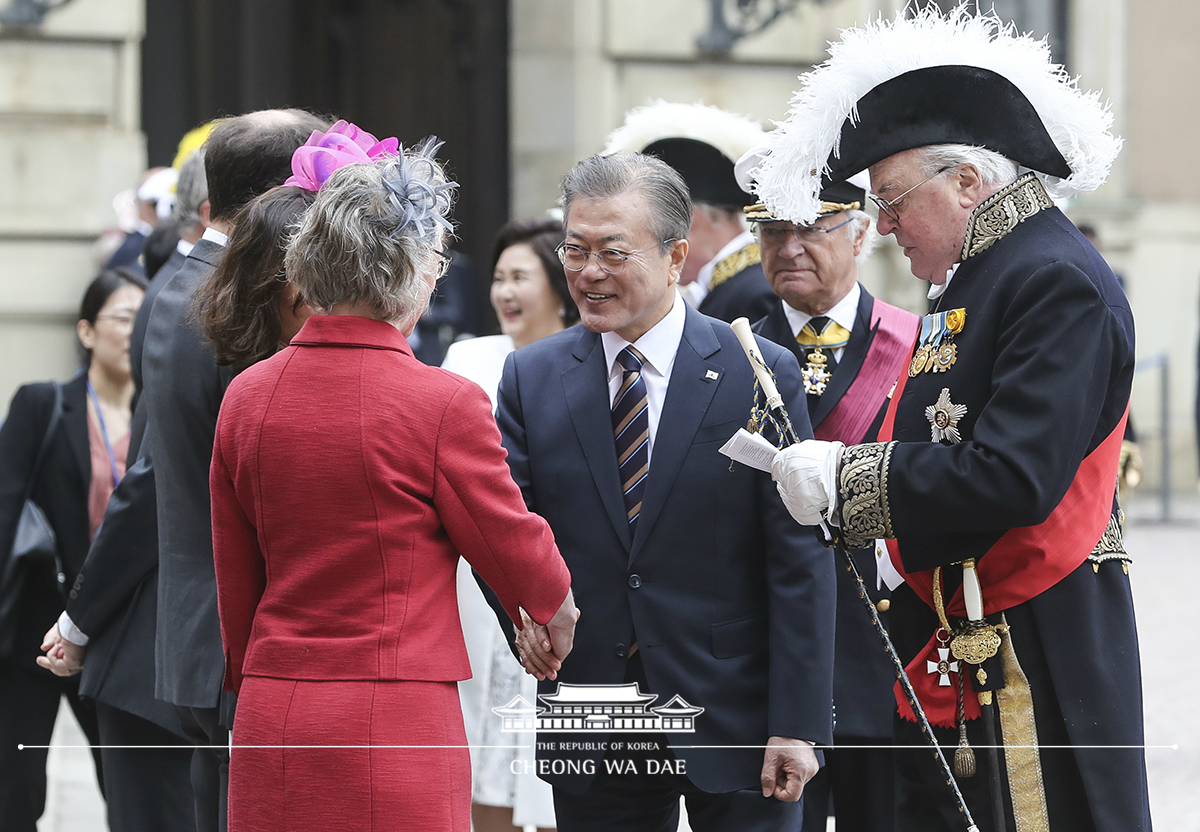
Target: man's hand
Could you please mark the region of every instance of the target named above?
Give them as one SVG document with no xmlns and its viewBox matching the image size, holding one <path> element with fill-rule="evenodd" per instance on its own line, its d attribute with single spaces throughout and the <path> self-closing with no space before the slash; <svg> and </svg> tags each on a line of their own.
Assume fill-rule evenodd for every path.
<svg viewBox="0 0 1200 832">
<path fill-rule="evenodd" d="M 557 678 L 557 671 L 562 667 L 562 661 L 571 652 L 576 621 L 580 614 L 573 601 L 573 595 L 569 589 L 566 597 L 547 625 L 536 624 L 522 608 L 521 613 L 523 629 L 516 634 L 516 644 L 520 661 L 526 672 L 540 680 Z"/>
<path fill-rule="evenodd" d="M 817 440 L 806 440 L 777 452 L 772 465 L 772 474 L 785 507 L 799 524 L 816 526 L 823 518 L 832 521 L 838 498 L 837 485 L 837 470 L 844 445 L 840 442 L 829 442 Z"/>
<path fill-rule="evenodd" d="M 771 737 L 767 745 L 760 779 L 764 797 L 772 797 L 787 802 L 795 802 L 800 799 L 804 786 L 817 772 L 819 767 L 812 745 L 807 741 L 783 737 Z"/>
<path fill-rule="evenodd" d="M 47 654 L 36 659 L 38 665 L 49 670 L 59 676 L 66 677 L 78 674 L 82 669 L 86 652 L 86 648 L 65 640 L 60 633 L 57 622 L 46 633 L 41 648 Z"/>
</svg>

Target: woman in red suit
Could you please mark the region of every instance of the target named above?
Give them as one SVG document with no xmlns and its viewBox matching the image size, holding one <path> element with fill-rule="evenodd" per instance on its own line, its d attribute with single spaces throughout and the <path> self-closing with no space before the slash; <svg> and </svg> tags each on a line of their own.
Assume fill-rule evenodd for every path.
<svg viewBox="0 0 1200 832">
<path fill-rule="evenodd" d="M 214 548 L 228 689 L 239 694 L 230 771 L 230 832 L 307 829 L 469 830 L 470 767 L 456 685 L 470 673 L 457 612 L 454 574 L 460 553 L 491 586 L 515 623 L 522 610 L 549 627 L 555 651 L 569 650 L 576 616 L 567 572 L 546 522 L 527 511 L 509 473 L 486 393 L 470 382 L 416 361 L 406 341 L 440 274 L 452 189 L 428 144 L 379 163 L 350 165 L 331 175 L 302 221 L 287 254 L 286 273 L 315 313 L 283 351 L 239 374 L 226 392 L 218 422 L 211 472 Z"/>
</svg>

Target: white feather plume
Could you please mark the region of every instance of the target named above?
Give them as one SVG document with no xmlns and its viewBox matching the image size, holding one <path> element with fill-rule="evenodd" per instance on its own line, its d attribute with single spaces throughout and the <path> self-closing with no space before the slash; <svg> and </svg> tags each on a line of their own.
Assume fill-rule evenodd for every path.
<svg viewBox="0 0 1200 832">
<path fill-rule="evenodd" d="M 1083 92 L 1062 66 L 1052 62 L 1048 43 L 1021 34 L 993 14 L 974 14 L 963 4 L 944 16 L 931 4 L 910 18 L 898 12 L 894 20 L 877 19 L 860 28 L 843 30 L 841 40 L 831 44 L 828 60 L 800 78 L 801 87 L 793 96 L 788 117 L 768 136 L 769 151 L 755 172 L 757 193 L 775 215 L 809 223 L 818 215 L 820 175 L 828 171 L 827 159 L 838 154 L 841 128 L 847 118 L 857 119 L 857 102 L 874 87 L 905 72 L 933 66 L 964 65 L 986 68 L 1009 79 L 1031 103 L 1073 173 L 1065 179 L 1039 174 L 1052 197 L 1062 198 L 1093 191 L 1104 182 L 1122 143 L 1109 132 L 1114 117 L 1095 91 Z"/>
<path fill-rule="evenodd" d="M 602 154 L 606 155 L 623 150 L 640 152 L 651 143 L 666 138 L 685 138 L 704 142 L 716 148 L 733 162 L 753 147 L 762 144 L 765 132 L 761 125 L 747 117 L 701 103 L 687 104 L 658 100 L 632 109 L 626 115 L 624 124 L 610 134 Z"/>
</svg>

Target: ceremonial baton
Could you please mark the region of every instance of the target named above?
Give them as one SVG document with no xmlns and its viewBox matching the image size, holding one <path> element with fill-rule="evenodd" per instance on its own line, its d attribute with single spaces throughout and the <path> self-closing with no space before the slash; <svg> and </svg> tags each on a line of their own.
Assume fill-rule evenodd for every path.
<svg viewBox="0 0 1200 832">
<path fill-rule="evenodd" d="M 967 826 L 967 832 L 979 832 L 968 807 L 901 661 L 869 595 L 855 561 L 839 536 L 831 534 L 830 541 L 843 558 L 855 580 L 859 597 L 864 603 L 876 632 L 884 645 L 906 698 L 916 718 L 918 726 L 930 743 L 931 749 L 956 800 Z M 731 326 L 743 349 L 765 396 L 768 410 L 777 422 L 782 437 L 788 445 L 800 443 L 770 371 L 763 360 L 747 319 L 742 317 L 733 321 Z"/>
</svg>

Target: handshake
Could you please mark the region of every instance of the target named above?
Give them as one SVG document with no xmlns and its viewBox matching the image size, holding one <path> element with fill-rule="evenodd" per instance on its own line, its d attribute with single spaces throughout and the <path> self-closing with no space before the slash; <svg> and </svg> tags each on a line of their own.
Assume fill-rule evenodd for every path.
<svg viewBox="0 0 1200 832">
<path fill-rule="evenodd" d="M 570 589 L 555 615 L 544 625 L 538 624 L 521 608 L 522 628 L 517 634 L 515 642 L 519 660 L 526 673 L 540 680 L 555 679 L 563 661 L 572 649 L 576 624 L 581 612 L 574 604 L 572 591 Z"/>
<path fill-rule="evenodd" d="M 782 500 L 792 517 L 800 524 L 814 526 L 824 521 L 834 525 L 841 525 L 837 519 L 838 503 L 838 472 L 844 444 L 836 441 L 830 442 L 812 439 L 803 441 L 779 451 L 773 459 L 771 472 Z"/>
</svg>

